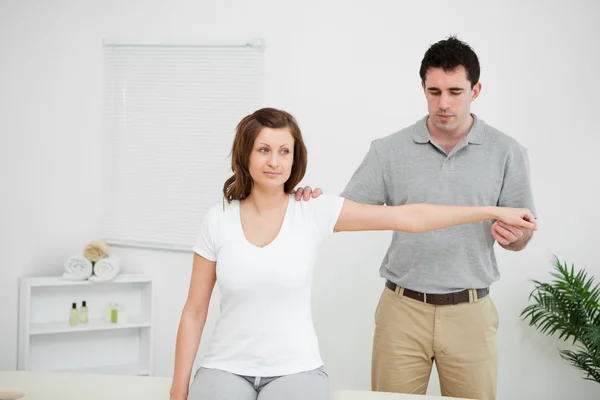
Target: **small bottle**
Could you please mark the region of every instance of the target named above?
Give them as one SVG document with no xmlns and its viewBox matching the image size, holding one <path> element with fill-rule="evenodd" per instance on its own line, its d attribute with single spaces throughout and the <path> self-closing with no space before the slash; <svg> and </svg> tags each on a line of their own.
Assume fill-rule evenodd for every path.
<svg viewBox="0 0 600 400">
<path fill-rule="evenodd" d="M 79 315 L 79 322 L 82 324 L 87 324 L 88 322 L 88 309 L 85 301 L 82 302 L 82 307 L 80 308 Z"/>
<path fill-rule="evenodd" d="M 69 325 L 74 326 L 78 325 L 79 321 L 79 317 L 78 312 L 76 305 L 76 303 L 72 303 L 72 307 L 70 311 Z"/>
</svg>

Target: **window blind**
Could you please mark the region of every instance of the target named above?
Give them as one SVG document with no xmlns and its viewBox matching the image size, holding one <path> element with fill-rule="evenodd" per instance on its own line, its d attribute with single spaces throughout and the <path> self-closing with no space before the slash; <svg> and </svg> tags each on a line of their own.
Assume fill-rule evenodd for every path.
<svg viewBox="0 0 600 400">
<path fill-rule="evenodd" d="M 104 189 L 104 235 L 109 244 L 181 250 L 191 250 L 203 216 L 210 207 L 222 200 L 222 185 L 230 173 L 230 152 L 237 123 L 246 115 L 258 108 L 262 101 L 263 85 L 263 47 L 261 41 L 247 44 L 167 44 L 147 44 L 105 43 L 103 48 L 105 64 Z"/>
</svg>

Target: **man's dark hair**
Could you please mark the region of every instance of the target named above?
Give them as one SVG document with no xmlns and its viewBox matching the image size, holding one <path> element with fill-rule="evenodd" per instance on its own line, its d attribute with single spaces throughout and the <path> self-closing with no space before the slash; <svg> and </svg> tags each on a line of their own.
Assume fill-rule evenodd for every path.
<svg viewBox="0 0 600 400">
<path fill-rule="evenodd" d="M 427 71 L 431 68 L 442 68 L 445 72 L 450 72 L 461 66 L 465 67 L 467 78 L 471 83 L 471 88 L 478 83 L 480 76 L 480 67 L 478 57 L 471 47 L 466 43 L 457 39 L 454 35 L 448 38 L 440 41 L 430 46 L 426 52 L 422 61 L 420 69 L 420 78 L 424 84 Z"/>
</svg>

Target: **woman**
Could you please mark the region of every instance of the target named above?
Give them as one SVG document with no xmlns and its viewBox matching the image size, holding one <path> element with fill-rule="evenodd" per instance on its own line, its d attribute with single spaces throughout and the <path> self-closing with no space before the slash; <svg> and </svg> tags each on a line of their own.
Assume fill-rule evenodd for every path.
<svg viewBox="0 0 600 400">
<path fill-rule="evenodd" d="M 292 116 L 285 112 L 269 108 L 259 110 L 245 117 L 238 125 L 232 151 L 232 168 L 234 175 L 226 181 L 223 190 L 226 203 L 214 205 L 204 218 L 194 250 L 193 268 L 188 298 L 183 310 L 177 338 L 175 368 L 171 392 L 171 400 L 275 400 L 319 400 L 328 398 L 328 379 L 323 367 L 311 314 L 311 286 L 315 259 L 320 241 L 334 232 L 345 231 L 388 230 L 421 232 L 490 219 L 496 219 L 525 229 L 536 230 L 534 218 L 528 210 L 496 207 L 469 207 L 417 204 L 398 206 L 377 206 L 360 204 L 335 196 L 321 196 L 308 202 L 295 201 L 290 194 L 306 172 L 307 154 L 298 125 Z M 217 281 L 221 292 L 220 315 L 208 350 L 188 392 L 191 371 L 207 316 L 210 296 Z"/>
</svg>

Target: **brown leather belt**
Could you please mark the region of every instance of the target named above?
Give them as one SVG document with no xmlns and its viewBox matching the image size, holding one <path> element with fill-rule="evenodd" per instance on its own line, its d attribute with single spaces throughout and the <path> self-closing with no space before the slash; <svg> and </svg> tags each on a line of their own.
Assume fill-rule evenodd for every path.
<svg viewBox="0 0 600 400">
<path fill-rule="evenodd" d="M 450 305 L 469 302 L 469 289 L 457 292 L 440 294 L 430 294 L 419 292 L 404 288 L 403 293 L 404 296 L 423 302 L 434 305 Z M 477 289 L 477 298 L 483 298 L 489 294 L 489 288 L 485 288 L 481 289 Z M 394 292 L 398 286 L 396 284 L 386 279 L 386 287 Z"/>
</svg>

